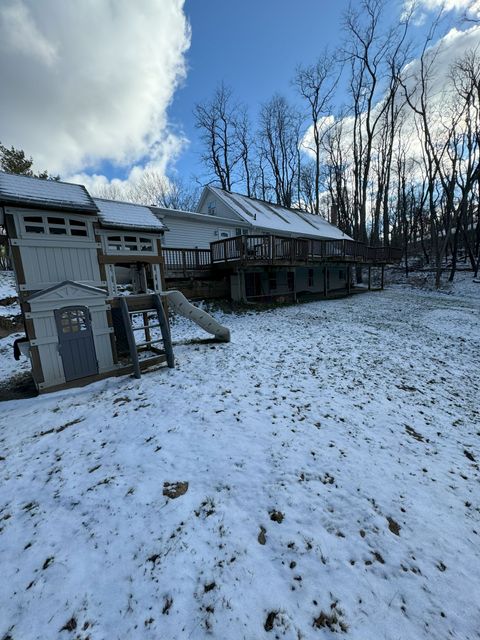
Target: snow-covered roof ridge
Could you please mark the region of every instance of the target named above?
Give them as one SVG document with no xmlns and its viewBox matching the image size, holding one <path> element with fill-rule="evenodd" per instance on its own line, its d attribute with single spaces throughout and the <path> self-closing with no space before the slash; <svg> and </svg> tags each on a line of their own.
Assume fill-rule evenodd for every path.
<svg viewBox="0 0 480 640">
<path fill-rule="evenodd" d="M 0 172 L 0 204 L 36 207 L 86 211 L 96 213 L 97 208 L 93 200 L 84 186 L 71 183 Z"/>
<path fill-rule="evenodd" d="M 344 233 L 337 227 L 328 222 L 324 217 L 306 212 L 301 210 L 291 209 L 272 203 L 232 192 L 228 192 L 217 187 L 207 187 L 220 198 L 230 208 L 240 217 L 247 222 L 263 230 L 267 230 L 277 233 L 286 233 L 301 236 L 329 239 L 352 239 Z"/>
<path fill-rule="evenodd" d="M 126 229 L 135 229 L 153 231 L 157 232 L 166 230 L 166 226 L 162 222 L 153 212 L 150 208 L 144 205 L 98 198 L 93 198 L 99 212 L 98 215 L 102 226 Z"/>
</svg>

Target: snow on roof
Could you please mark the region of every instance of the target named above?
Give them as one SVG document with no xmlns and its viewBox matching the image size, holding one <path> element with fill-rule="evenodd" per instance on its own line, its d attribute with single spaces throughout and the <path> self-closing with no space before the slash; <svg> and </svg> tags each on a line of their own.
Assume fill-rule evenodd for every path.
<svg viewBox="0 0 480 640">
<path fill-rule="evenodd" d="M 240 227 L 245 226 L 246 222 L 237 219 L 206 215 L 202 213 L 165 208 L 155 207 L 150 207 L 154 213 L 162 219 L 170 217 L 177 218 L 184 218 L 196 221 L 206 222 L 214 224 L 218 226 L 219 222 L 234 227 Z"/>
<path fill-rule="evenodd" d="M 238 194 L 225 191 L 215 187 L 208 187 L 218 196 L 240 217 L 254 226 L 274 232 L 294 234 L 300 236 L 333 239 L 352 239 L 321 216 L 297 210 L 291 209 Z"/>
<path fill-rule="evenodd" d="M 92 199 L 83 185 L 74 184 L 0 172 L 0 203 L 7 204 L 61 209 L 89 211 L 96 213 L 97 209 Z"/>
<path fill-rule="evenodd" d="M 146 206 L 123 202 L 95 198 L 94 201 L 99 211 L 99 218 L 102 226 L 131 229 L 140 229 L 152 231 L 164 231 L 166 228 L 159 218 Z"/>
</svg>

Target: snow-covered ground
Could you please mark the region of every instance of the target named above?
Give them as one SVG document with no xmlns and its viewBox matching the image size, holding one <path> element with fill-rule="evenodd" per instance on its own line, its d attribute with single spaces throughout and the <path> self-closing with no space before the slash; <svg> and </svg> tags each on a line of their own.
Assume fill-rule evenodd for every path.
<svg viewBox="0 0 480 640">
<path fill-rule="evenodd" d="M 231 344 L 187 343 L 202 334 L 180 319 L 173 327 L 177 368 L 149 373 L 137 381 L 131 378 L 110 379 L 85 388 L 1 404 L 0 442 L 0 637 L 16 640 L 66 638 L 97 639 L 291 639 L 328 638 L 426 640 L 479 638 L 480 548 L 479 436 L 480 284 L 463 285 L 464 277 L 449 295 L 395 285 L 383 292 L 246 314 L 215 314 L 232 332 Z M 14 367 L 8 351 L 3 352 L 3 375 Z M 164 483 L 189 483 L 170 488 Z M 12 337 L 0 341 L 3 349 Z"/>
</svg>

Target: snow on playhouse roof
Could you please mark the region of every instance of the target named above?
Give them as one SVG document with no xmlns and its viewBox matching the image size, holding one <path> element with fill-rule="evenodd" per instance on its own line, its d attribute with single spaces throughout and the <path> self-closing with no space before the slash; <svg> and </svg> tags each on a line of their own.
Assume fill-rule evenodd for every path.
<svg viewBox="0 0 480 640">
<path fill-rule="evenodd" d="M 235 193 L 228 192 L 218 188 L 209 186 L 210 190 L 223 200 L 227 206 L 245 221 L 260 229 L 280 233 L 293 234 L 297 236 L 327 239 L 351 239 L 349 236 L 320 216 L 298 210 L 290 209 L 271 203 Z"/>
<path fill-rule="evenodd" d="M 94 201 L 99 211 L 99 218 L 102 226 L 129 229 L 140 229 L 157 232 L 166 230 L 166 227 L 158 217 L 146 206 L 123 202 L 95 198 Z"/>
<path fill-rule="evenodd" d="M 26 206 L 40 208 L 85 211 L 96 213 L 97 207 L 83 185 L 74 184 L 0 172 L 0 204 Z"/>
</svg>

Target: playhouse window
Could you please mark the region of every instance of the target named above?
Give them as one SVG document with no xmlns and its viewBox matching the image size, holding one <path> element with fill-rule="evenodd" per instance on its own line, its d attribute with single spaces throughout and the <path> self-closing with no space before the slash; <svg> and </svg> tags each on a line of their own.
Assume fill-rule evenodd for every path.
<svg viewBox="0 0 480 640">
<path fill-rule="evenodd" d="M 25 227 L 25 231 L 29 233 L 45 233 L 44 221 L 42 216 L 24 216 Z"/>
<path fill-rule="evenodd" d="M 108 251 L 115 252 L 154 253 L 154 247 L 153 240 L 149 238 L 137 236 L 127 236 L 120 235 L 116 236 L 107 236 L 107 243 Z"/>
<path fill-rule="evenodd" d="M 56 217 L 47 217 L 48 227 L 48 233 L 55 235 L 67 235 L 67 231 L 66 220 L 62 218 Z"/>
<path fill-rule="evenodd" d="M 152 252 L 153 248 L 152 239 L 140 237 L 139 240 L 140 247 L 140 251 L 145 252 Z"/>
<path fill-rule="evenodd" d="M 47 234 L 50 235 L 67 235 L 88 237 L 88 230 L 86 222 L 76 219 L 65 218 L 58 216 L 39 215 L 37 216 L 24 216 L 23 221 L 25 233 Z"/>
<path fill-rule="evenodd" d="M 71 235 L 76 236 L 84 236 L 84 237 L 88 235 L 86 225 L 84 221 L 74 219 L 70 219 L 70 229 Z"/>
<path fill-rule="evenodd" d="M 61 324 L 63 333 L 77 333 L 88 329 L 84 310 L 78 309 L 73 310 L 69 310 L 62 312 L 61 317 Z"/>
<path fill-rule="evenodd" d="M 108 246 L 108 250 L 115 251 L 120 251 L 122 248 L 122 241 L 121 236 L 108 236 L 107 241 Z"/>
</svg>

